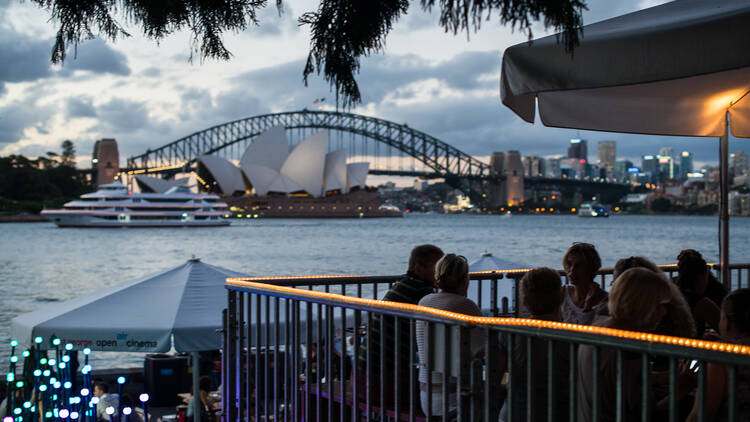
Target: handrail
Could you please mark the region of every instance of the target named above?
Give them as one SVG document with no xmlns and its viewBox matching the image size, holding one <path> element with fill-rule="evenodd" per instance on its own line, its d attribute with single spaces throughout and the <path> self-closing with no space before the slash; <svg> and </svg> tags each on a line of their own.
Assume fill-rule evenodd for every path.
<svg viewBox="0 0 750 422">
<path fill-rule="evenodd" d="M 346 296 L 334 293 L 314 291 L 238 280 L 230 277 L 225 285 L 229 289 L 298 300 L 306 302 L 337 306 L 364 311 L 372 311 L 397 316 L 443 323 L 449 323 L 470 328 L 476 326 L 499 328 L 505 331 L 537 336 L 543 334 L 550 338 L 602 346 L 612 346 L 615 342 L 618 347 L 634 351 L 650 351 L 658 343 L 661 353 L 677 357 L 705 359 L 728 364 L 748 364 L 747 356 L 750 356 L 750 347 L 726 343 L 670 336 L 601 327 L 523 318 L 491 317 L 477 317 L 411 304 Z M 726 356 L 716 355 L 715 352 L 724 352 Z M 602 340 L 603 336 L 610 340 Z"/>
<path fill-rule="evenodd" d="M 361 284 L 397 282 L 403 275 L 370 276 L 364 275 L 303 275 L 301 276 L 268 276 L 236 277 L 228 278 L 227 281 L 246 281 L 272 284 L 280 286 L 307 286 L 312 285 L 317 286 L 334 285 L 344 283 L 354 285 Z M 505 278 L 519 278 L 531 269 L 499 269 L 491 271 L 469 272 L 470 280 L 499 280 Z M 666 273 L 678 272 L 677 264 L 656 265 Z M 615 268 L 608 267 L 599 269 L 595 275 L 599 276 L 612 275 Z M 734 270 L 750 269 L 750 263 L 741 263 L 737 264 L 730 264 L 729 269 Z M 708 263 L 709 268 L 718 271 L 720 267 L 720 263 Z M 561 276 L 567 275 L 564 270 L 557 270 Z"/>
</svg>

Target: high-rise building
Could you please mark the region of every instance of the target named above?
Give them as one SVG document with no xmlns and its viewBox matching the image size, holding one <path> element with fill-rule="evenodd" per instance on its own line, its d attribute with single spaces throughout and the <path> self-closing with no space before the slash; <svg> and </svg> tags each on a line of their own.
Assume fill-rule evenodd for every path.
<svg viewBox="0 0 750 422">
<path fill-rule="evenodd" d="M 671 179 L 674 179 L 676 175 L 675 176 L 674 159 L 670 156 L 660 155 L 658 161 L 659 159 L 659 165 L 660 181 L 664 182 Z"/>
<path fill-rule="evenodd" d="M 600 168 L 613 169 L 615 164 L 616 158 L 616 141 L 598 141 L 598 161 L 597 163 Z"/>
<path fill-rule="evenodd" d="M 586 140 L 582 139 L 570 139 L 570 145 L 568 149 L 568 158 L 575 158 L 580 159 L 587 160 L 587 147 Z"/>
<path fill-rule="evenodd" d="M 543 162 L 544 173 L 544 177 L 551 178 L 561 178 L 561 159 L 558 157 L 554 157 L 552 158 L 545 158 Z"/>
<path fill-rule="evenodd" d="M 115 139 L 102 139 L 95 142 L 92 155 L 93 183 L 98 186 L 112 183 L 119 172 L 119 153 L 117 144 Z"/>
<path fill-rule="evenodd" d="M 543 170 L 543 164 L 539 157 L 535 155 L 529 155 L 522 158 L 524 169 L 524 175 L 528 177 L 541 177 L 544 175 Z"/>
<path fill-rule="evenodd" d="M 634 167 L 632 161 L 626 160 L 617 160 L 614 165 L 613 172 L 613 177 L 616 182 L 622 182 L 626 180 L 628 176 L 628 170 Z"/>
<path fill-rule="evenodd" d="M 659 156 L 672 157 L 674 156 L 673 148 L 671 147 L 662 147 L 659 151 Z"/>
<path fill-rule="evenodd" d="M 693 158 L 692 153 L 687 151 L 683 151 L 680 155 L 679 169 L 680 171 L 680 180 L 687 180 L 687 174 L 693 172 Z"/>
<path fill-rule="evenodd" d="M 748 173 L 748 156 L 742 151 L 738 151 L 731 155 L 732 161 L 732 169 L 735 176 L 743 175 Z"/>
<path fill-rule="evenodd" d="M 659 161 L 658 156 L 652 155 L 643 155 L 642 158 L 642 162 L 641 169 L 643 173 L 650 174 L 650 179 L 652 183 L 657 183 L 660 179 L 659 171 L 660 171 L 659 165 Z"/>
</svg>

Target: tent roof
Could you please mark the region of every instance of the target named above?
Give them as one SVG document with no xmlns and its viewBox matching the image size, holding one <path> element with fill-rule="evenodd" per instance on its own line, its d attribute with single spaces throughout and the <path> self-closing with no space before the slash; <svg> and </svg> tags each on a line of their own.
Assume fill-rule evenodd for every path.
<svg viewBox="0 0 750 422">
<path fill-rule="evenodd" d="M 67 301 L 48 305 L 37 311 L 17 316 L 12 322 L 12 332 L 22 345 L 30 346 L 34 337 L 41 336 L 47 345 L 52 335 L 72 344 L 78 349 L 88 347 L 93 350 L 120 351 L 167 352 L 171 347 L 173 338 L 175 348 L 179 351 L 211 350 L 220 348 L 220 337 L 216 330 L 222 327 L 221 311 L 226 305 L 225 278 L 245 275 L 237 272 L 203 263 L 198 260 L 190 260 L 180 266 L 152 275 L 107 288 Z"/>
</svg>

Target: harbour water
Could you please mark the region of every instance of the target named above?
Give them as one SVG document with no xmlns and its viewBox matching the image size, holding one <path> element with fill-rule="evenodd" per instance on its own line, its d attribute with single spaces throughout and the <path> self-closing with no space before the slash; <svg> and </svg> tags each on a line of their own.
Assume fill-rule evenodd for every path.
<svg viewBox="0 0 750 422">
<path fill-rule="evenodd" d="M 611 266 L 621 257 L 644 255 L 659 264 L 674 263 L 678 252 L 686 247 L 700 250 L 710 263 L 718 260 L 718 217 L 632 215 L 598 219 L 564 215 L 499 217 L 479 215 L 411 215 L 402 219 L 269 219 L 235 220 L 231 226 L 215 228 L 113 229 L 61 229 L 50 223 L 0 224 L 0 281 L 3 293 L 0 297 L 0 345 L 6 345 L 10 339 L 10 320 L 19 314 L 39 309 L 50 303 L 67 299 L 176 266 L 195 255 L 207 263 L 254 275 L 353 274 L 399 274 L 404 272 L 411 247 L 421 243 L 434 243 L 447 251 L 462 254 L 472 261 L 485 251 L 508 260 L 533 266 L 560 268 L 563 253 L 573 241 L 592 242 L 600 252 L 604 266 Z M 732 218 L 731 223 L 731 262 L 750 262 L 750 218 Z M 95 368 L 142 364 L 141 356 L 106 353 L 93 353 Z M 9 347 L 0 346 L 0 362 L 7 362 Z"/>
</svg>

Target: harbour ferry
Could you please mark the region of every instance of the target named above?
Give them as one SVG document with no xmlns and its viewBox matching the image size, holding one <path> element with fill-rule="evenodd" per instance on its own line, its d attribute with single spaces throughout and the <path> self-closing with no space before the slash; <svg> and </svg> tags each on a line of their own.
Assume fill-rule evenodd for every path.
<svg viewBox="0 0 750 422">
<path fill-rule="evenodd" d="M 594 202 L 586 202 L 581 204 L 578 210 L 578 217 L 608 217 L 609 213 L 604 206 L 598 203 Z"/>
<path fill-rule="evenodd" d="M 220 201 L 218 195 L 208 194 L 198 194 L 191 192 L 188 186 L 184 185 L 173 187 L 163 193 L 132 193 L 119 180 L 113 183 L 101 185 L 96 192 L 82 195 L 79 199 L 65 203 L 62 209 L 44 210 L 40 213 L 60 227 L 184 227 L 226 226 L 231 223 L 226 217 L 229 213 L 226 203 Z"/>
</svg>

